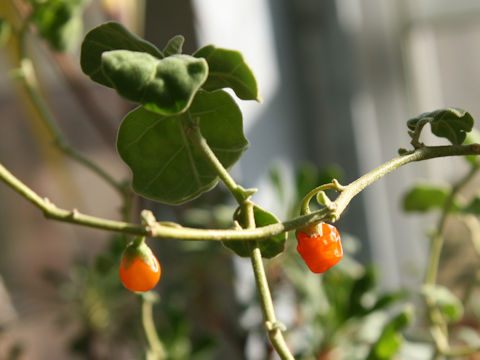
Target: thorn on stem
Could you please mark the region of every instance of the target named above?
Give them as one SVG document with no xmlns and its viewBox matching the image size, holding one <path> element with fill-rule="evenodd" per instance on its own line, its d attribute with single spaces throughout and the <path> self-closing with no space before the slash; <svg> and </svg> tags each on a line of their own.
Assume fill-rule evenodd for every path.
<svg viewBox="0 0 480 360">
<path fill-rule="evenodd" d="M 332 182 L 334 186 L 335 190 L 339 191 L 337 192 L 342 192 L 345 188 L 345 186 L 341 185 L 338 181 L 337 179 L 332 179 Z"/>
<path fill-rule="evenodd" d="M 282 331 L 282 332 L 287 330 L 286 326 L 282 323 L 278 321 L 273 321 L 275 322 L 270 321 L 266 320 L 268 321 L 265 321 L 265 326 L 267 330 L 268 331 L 270 332 L 280 330 L 278 331 Z"/>
<path fill-rule="evenodd" d="M 147 237 L 153 237 L 154 235 L 154 231 L 152 226 L 148 225 L 145 228 L 146 233 Z"/>
<path fill-rule="evenodd" d="M 146 226 L 147 227 L 153 227 L 157 222 L 157 221 L 152 211 L 144 209 L 144 210 L 141 211 L 141 214 L 142 224 Z"/>
<path fill-rule="evenodd" d="M 70 218 L 75 219 L 78 217 L 79 213 L 78 209 L 75 208 L 71 210 L 69 216 Z"/>
</svg>

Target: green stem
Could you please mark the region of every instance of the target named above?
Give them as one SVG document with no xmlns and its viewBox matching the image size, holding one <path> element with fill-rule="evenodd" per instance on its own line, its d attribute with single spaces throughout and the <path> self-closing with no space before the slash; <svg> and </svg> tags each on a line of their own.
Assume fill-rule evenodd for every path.
<svg viewBox="0 0 480 360">
<path fill-rule="evenodd" d="M 17 178 L 0 163 L 0 179 L 15 191 L 24 197 L 41 210 L 47 218 L 100 229 L 130 234 L 147 236 L 151 238 L 170 238 L 182 240 L 209 240 L 213 241 L 244 240 L 260 240 L 315 223 L 326 220 L 331 216 L 331 210 L 323 209 L 282 222 L 254 229 L 232 230 L 197 229 L 181 227 L 173 227 L 158 223 L 152 226 L 143 226 L 127 222 L 117 221 L 86 215 L 76 210 L 67 210 L 58 207 L 48 200 L 41 197 Z M 410 162 L 424 160 L 438 157 L 464 155 L 480 155 L 480 144 L 431 147 L 420 148 L 413 153 L 401 156 L 392 160 L 373 170 L 345 187 L 335 202 L 336 206 L 335 215 L 339 217 L 352 198 L 367 186 L 391 171 Z"/>
<path fill-rule="evenodd" d="M 455 198 L 459 192 L 475 175 L 480 168 L 474 165 L 467 174 L 454 185 L 449 195 L 445 201 L 439 221 L 436 232 L 431 241 L 431 246 L 425 281 L 426 284 L 435 284 L 438 270 L 441 253 L 444 242 L 444 235 L 446 224 L 448 217 L 451 213 L 454 204 Z"/>
<path fill-rule="evenodd" d="M 161 341 L 158 336 L 153 319 L 153 306 L 155 298 L 152 293 L 146 293 L 141 295 L 142 303 L 141 311 L 142 315 L 142 323 L 146 339 L 149 345 L 150 351 L 153 355 L 155 360 L 161 360 L 165 359 L 165 352 L 164 347 Z"/>
<path fill-rule="evenodd" d="M 265 271 L 263 264 L 262 256 L 257 242 L 252 242 L 250 256 L 256 283 L 259 296 L 265 321 L 265 326 L 272 345 L 282 360 L 295 360 L 286 344 L 282 333 L 277 321 Z M 248 199 L 249 195 L 245 190 L 238 185 L 223 166 L 209 146 L 206 140 L 202 135 L 198 123 L 193 126 L 192 138 L 205 157 L 214 168 L 219 176 L 231 192 L 243 210 L 245 217 L 246 228 L 253 231 L 256 227 L 254 213 L 254 204 Z"/>
<path fill-rule="evenodd" d="M 21 76 L 25 90 L 40 117 L 53 139 L 54 145 L 65 154 L 82 165 L 86 167 L 104 180 L 120 193 L 123 196 L 125 196 L 125 186 L 117 181 L 100 167 L 79 153 L 66 142 L 63 135 L 55 124 L 56 122 L 54 117 L 49 108 L 45 102 L 38 89 L 36 77 L 34 68 L 29 59 L 23 58 L 21 61 L 21 67 L 23 76 Z"/>
<path fill-rule="evenodd" d="M 252 248 L 250 257 L 255 277 L 256 284 L 260 300 L 265 323 L 269 338 L 273 346 L 282 360 L 289 360 L 294 359 L 287 345 L 283 336 L 281 323 L 280 325 L 276 318 L 273 303 L 268 284 L 263 263 L 261 252 L 257 244 Z"/>
<path fill-rule="evenodd" d="M 290 360 L 294 359 L 284 339 L 282 331 L 283 326 L 277 321 L 272 298 L 269 287 L 263 263 L 261 252 L 257 242 L 252 242 L 251 244 L 250 257 L 254 274 L 257 289 L 265 322 L 265 326 L 270 340 L 274 348 L 282 360 Z M 251 229 L 256 227 L 254 215 L 254 204 L 246 199 L 244 206 L 244 212 L 246 215 L 246 220 L 247 228 Z"/>
<path fill-rule="evenodd" d="M 328 189 L 332 189 L 336 190 L 340 192 L 343 191 L 344 187 L 338 183 L 337 179 L 333 179 L 332 183 L 324 184 L 317 187 L 312 190 L 302 199 L 300 213 L 302 215 L 308 214 L 311 212 L 309 206 L 309 204 L 312 198 L 316 195 L 323 191 Z M 330 208 L 331 204 L 330 202 L 327 207 L 328 208 Z"/>
<path fill-rule="evenodd" d="M 214 168 L 220 178 L 230 191 L 235 198 L 238 203 L 242 204 L 244 200 L 248 197 L 245 190 L 235 182 L 228 172 L 211 149 L 206 140 L 201 133 L 199 125 L 193 119 L 192 121 L 191 132 L 189 132 L 193 141 L 197 146 L 203 154 L 205 158 L 209 161 L 210 165 Z"/>
<path fill-rule="evenodd" d="M 436 284 L 441 254 L 445 240 L 444 236 L 447 220 L 453 208 L 456 197 L 461 190 L 475 175 L 479 171 L 479 166 L 473 166 L 468 173 L 453 186 L 449 195 L 445 201 L 436 231 L 431 240 L 431 244 L 429 257 L 425 279 L 424 283 L 428 285 L 434 285 Z M 472 348 L 466 347 L 451 348 L 449 344 L 448 326 L 434 300 L 426 297 L 425 300 L 427 306 L 430 325 L 430 332 L 435 344 L 437 357 L 442 355 L 449 356 L 465 356 L 474 352 Z"/>
</svg>

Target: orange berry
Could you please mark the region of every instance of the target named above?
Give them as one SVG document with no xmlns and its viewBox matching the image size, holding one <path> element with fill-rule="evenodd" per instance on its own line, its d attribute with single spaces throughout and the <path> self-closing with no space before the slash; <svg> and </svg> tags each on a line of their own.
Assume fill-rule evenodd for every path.
<svg viewBox="0 0 480 360">
<path fill-rule="evenodd" d="M 313 273 L 322 273 L 338 263 L 343 258 L 343 251 L 340 236 L 335 226 L 325 223 L 323 223 L 316 226 L 317 232 L 307 234 L 307 232 L 297 231 L 296 235 L 298 241 L 297 250 L 304 260 L 306 264 Z"/>
<path fill-rule="evenodd" d="M 128 258 L 126 255 L 123 256 L 121 265 L 119 271 L 119 275 L 122 283 L 128 290 L 136 292 L 145 292 L 155 287 L 159 280 L 161 275 L 161 267 L 155 255 L 151 254 L 150 261 L 150 265 L 145 262 L 141 257 L 137 256 Z"/>
</svg>

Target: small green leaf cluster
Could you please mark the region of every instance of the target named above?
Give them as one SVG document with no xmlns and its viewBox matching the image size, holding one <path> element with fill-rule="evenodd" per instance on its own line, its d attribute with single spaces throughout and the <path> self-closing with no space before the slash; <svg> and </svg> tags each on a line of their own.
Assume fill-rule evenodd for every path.
<svg viewBox="0 0 480 360">
<path fill-rule="evenodd" d="M 256 81 L 253 73 L 240 52 L 220 48 L 210 45 L 203 47 L 191 55 L 182 54 L 184 38 L 179 35 L 172 38 L 162 50 L 132 33 L 119 23 L 108 22 L 93 29 L 87 33 L 81 47 L 81 65 L 83 72 L 96 82 L 116 90 L 119 95 L 140 105 L 125 116 L 118 131 L 117 148 L 120 156 L 131 169 L 133 176 L 132 188 L 140 195 L 159 202 L 176 205 L 192 200 L 212 188 L 218 183 L 219 175 L 199 146 L 199 142 L 205 141 L 223 168 L 228 169 L 234 165 L 249 145 L 244 135 L 242 114 L 233 97 L 222 89 L 229 88 L 242 100 L 260 100 Z M 281 234 L 261 243 L 261 252 L 264 257 L 270 258 L 283 251 L 286 234 Z M 256 227 L 279 222 L 275 216 L 255 205 L 254 212 Z M 249 242 L 237 242 L 226 245 L 241 256 L 250 256 Z M 246 226 L 243 211 L 237 210 L 235 220 L 242 226 Z"/>
<path fill-rule="evenodd" d="M 193 127 L 199 126 L 203 136 L 224 167 L 228 169 L 237 161 L 248 146 L 248 141 L 244 138 L 241 112 L 232 97 L 221 89 L 229 86 L 242 99 L 255 100 L 259 97 L 256 82 L 250 69 L 239 52 L 208 46 L 191 55 L 181 54 L 183 37 L 177 36 L 170 40 L 162 51 L 150 43 L 134 35 L 119 23 L 111 22 L 96 27 L 87 34 L 82 44 L 81 59 L 82 70 L 94 81 L 114 89 L 125 98 L 141 105 L 127 115 L 120 126 L 117 145 L 120 156 L 131 168 L 133 175 L 133 186 L 136 192 L 146 197 L 169 204 L 180 204 L 190 200 L 215 186 L 218 180 L 217 173 L 202 157 L 195 145 L 191 135 Z"/>
<path fill-rule="evenodd" d="M 476 227 L 471 227 L 471 222 L 477 222 L 476 218 L 480 213 L 480 194 L 475 195 L 468 201 L 463 198 L 461 193 L 464 188 L 474 177 L 480 168 L 477 156 L 467 155 L 465 159 L 469 166 L 469 171 L 453 185 L 443 184 L 418 183 L 406 192 L 403 199 L 403 209 L 408 212 L 419 212 L 423 213 L 437 211 L 440 215 L 438 227 L 431 235 L 430 255 L 425 280 L 421 293 L 426 302 L 432 337 L 435 344 L 436 351 L 443 354 L 454 353 L 458 350 L 449 345 L 449 335 L 445 328 L 459 322 L 465 312 L 464 307 L 469 303 L 469 296 L 464 297 L 464 303 L 446 287 L 436 283 L 437 274 L 440 264 L 441 251 L 445 241 L 445 234 L 447 219 L 452 215 L 463 222 L 470 230 L 470 236 L 473 243 L 473 247 L 478 253 Z M 408 121 L 409 133 L 412 138 L 412 144 L 415 148 L 424 147 L 418 140 L 422 129 L 426 124 L 430 123 L 433 135 L 446 138 L 455 146 L 465 143 L 469 145 L 478 144 L 480 137 L 478 131 L 473 128 L 473 119 L 469 113 L 461 109 L 449 108 L 426 113 Z M 473 352 L 475 348 L 467 348 L 461 351 Z"/>
<path fill-rule="evenodd" d="M 430 124 L 432 132 L 436 136 L 448 139 L 453 145 L 461 145 L 465 140 L 466 134 L 472 130 L 474 121 L 470 113 L 462 109 L 456 108 L 446 108 L 424 113 L 423 113 L 416 117 L 409 120 L 407 123 L 409 130 L 409 134 L 412 138 L 412 145 L 416 148 L 422 145 L 419 141 L 420 134 L 423 128 L 427 123 Z"/>
<path fill-rule="evenodd" d="M 33 8 L 32 17 L 32 21 L 37 27 L 39 35 L 45 39 L 52 48 L 57 51 L 64 51 L 74 49 L 80 39 L 83 31 L 83 22 L 82 17 L 84 9 L 91 0 L 46 0 L 44 1 L 31 1 Z"/>
<path fill-rule="evenodd" d="M 412 144 L 417 143 L 421 131 L 426 124 L 430 123 L 433 132 L 436 136 L 446 138 L 454 145 L 469 144 L 480 143 L 480 133 L 473 126 L 474 121 L 471 115 L 464 110 L 453 108 L 436 110 L 432 112 L 424 113 L 408 121 L 407 125 L 410 130 L 409 133 L 412 138 Z M 455 213 L 463 213 L 480 214 L 480 195 L 475 197 L 468 203 L 457 193 L 452 195 L 453 187 L 447 184 L 435 184 L 424 182 L 419 182 L 408 190 L 405 194 L 403 200 L 403 209 L 408 212 L 426 212 L 434 210 L 441 210 L 448 206 L 448 212 Z M 469 155 L 464 157 L 474 173 L 480 166 L 478 156 Z"/>
</svg>

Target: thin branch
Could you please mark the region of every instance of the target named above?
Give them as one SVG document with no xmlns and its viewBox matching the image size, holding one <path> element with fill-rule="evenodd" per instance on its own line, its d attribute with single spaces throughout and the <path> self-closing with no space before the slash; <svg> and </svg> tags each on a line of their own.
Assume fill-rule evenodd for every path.
<svg viewBox="0 0 480 360">
<path fill-rule="evenodd" d="M 435 158 L 451 156 L 474 155 L 480 155 L 480 144 L 471 144 L 469 145 L 435 146 L 427 146 L 416 149 L 410 152 L 397 157 L 383 164 L 354 181 L 343 188 L 341 193 L 334 202 L 336 209 L 333 215 L 338 219 L 352 199 L 354 197 L 365 188 L 392 171 L 411 162 L 421 161 Z"/>
<path fill-rule="evenodd" d="M 331 218 L 331 210 L 323 209 L 287 221 L 253 229 L 235 230 L 210 230 L 179 227 L 173 227 L 159 223 L 152 226 L 145 227 L 132 223 L 117 221 L 86 215 L 74 210 L 67 210 L 59 208 L 48 200 L 41 197 L 0 164 L 0 179 L 13 189 L 42 210 L 47 218 L 105 230 L 145 236 L 153 238 L 169 238 L 183 240 L 210 240 L 215 241 L 238 240 L 259 240 L 267 238 Z M 398 157 L 373 170 L 345 187 L 335 202 L 336 206 L 335 215 L 338 218 L 352 198 L 367 186 L 393 170 L 408 163 L 438 157 L 465 155 L 480 155 L 480 144 L 428 147 L 418 149 L 413 153 Z"/>
<path fill-rule="evenodd" d="M 21 69 L 23 74 L 20 78 L 22 81 L 27 94 L 53 139 L 54 145 L 64 153 L 77 162 L 88 168 L 108 183 L 124 197 L 125 191 L 125 187 L 123 183 L 117 181 L 100 167 L 79 153 L 72 147 L 68 144 L 63 135 L 56 125 L 55 119 L 49 108 L 40 94 L 37 86 L 37 82 L 33 66 L 28 58 L 21 61 Z"/>
<path fill-rule="evenodd" d="M 250 253 L 250 257 L 260 301 L 265 323 L 265 327 L 271 342 L 276 351 L 282 360 L 295 360 L 289 349 L 285 341 L 282 331 L 285 327 L 277 321 L 272 298 L 265 271 L 261 252 L 257 242 L 252 242 Z M 252 229 L 256 227 L 253 209 L 254 204 L 246 199 L 244 206 L 246 217 L 247 228 Z"/>
<path fill-rule="evenodd" d="M 246 191 L 242 187 L 237 184 L 224 167 L 211 149 L 206 140 L 201 133 L 199 125 L 197 119 L 189 119 L 192 123 L 191 130 L 189 133 L 192 140 L 199 149 L 203 154 L 205 158 L 215 170 L 220 178 L 224 183 L 230 191 L 235 198 L 237 202 L 241 205 L 247 197 Z"/>
<path fill-rule="evenodd" d="M 106 144 L 111 146 L 115 143 L 116 135 L 116 131 L 113 120 L 95 98 L 91 90 L 82 79 L 78 69 L 74 65 L 71 58 L 67 55 L 62 53 L 51 52 L 51 55 L 61 71 L 68 85 L 76 99 L 88 115 L 87 118 L 90 123 L 98 132 Z"/>
<path fill-rule="evenodd" d="M 450 214 L 453 207 L 455 198 L 462 188 L 476 175 L 479 170 L 479 166 L 473 166 L 468 173 L 455 184 L 452 189 L 444 204 L 437 228 L 437 230 L 431 241 L 431 249 L 427 269 L 425 284 L 435 284 L 439 265 L 440 257 L 444 242 L 444 235 L 447 219 Z"/>
<path fill-rule="evenodd" d="M 469 172 L 454 185 L 444 203 L 441 215 L 438 223 L 436 232 L 431 239 L 430 251 L 424 283 L 430 285 L 435 285 L 437 280 L 437 275 L 442 251 L 445 239 L 444 235 L 448 218 L 451 214 L 454 205 L 455 199 L 459 192 L 470 182 L 480 169 L 478 166 L 472 166 Z M 433 299 L 425 297 L 430 324 L 430 332 L 435 345 L 437 355 L 438 354 L 455 357 L 460 356 L 466 356 L 475 352 L 477 350 L 468 346 L 462 347 L 450 347 L 448 332 L 448 325 L 443 317 L 439 308 Z"/>
<path fill-rule="evenodd" d="M 250 257 L 253 270 L 258 293 L 265 322 L 265 327 L 272 345 L 275 350 L 282 360 L 295 360 L 285 341 L 282 331 L 282 327 L 277 321 L 272 298 L 269 287 L 263 263 L 262 255 L 257 241 L 249 243 L 250 247 Z M 238 185 L 221 163 L 214 153 L 201 133 L 198 121 L 192 120 L 192 131 L 191 136 L 206 160 L 210 163 L 242 208 L 245 219 L 244 219 L 247 230 L 256 230 L 256 225 L 254 211 L 254 203 L 249 200 L 249 191 L 245 191 L 242 187 Z"/>
<path fill-rule="evenodd" d="M 142 319 L 142 323 L 145 335 L 149 345 L 149 350 L 155 357 L 156 360 L 162 360 L 166 357 L 164 348 L 163 344 L 158 336 L 155 326 L 153 318 L 153 305 L 157 298 L 155 294 L 151 292 L 141 294 L 142 307 L 141 305 Z"/>
</svg>

